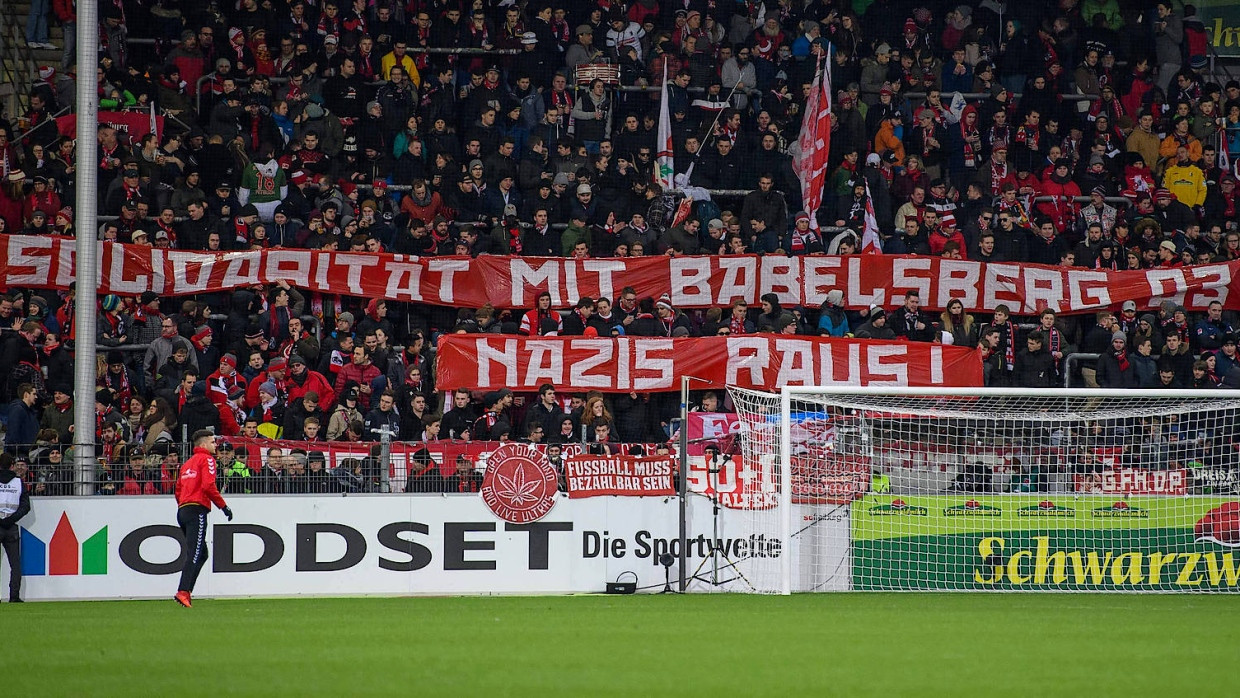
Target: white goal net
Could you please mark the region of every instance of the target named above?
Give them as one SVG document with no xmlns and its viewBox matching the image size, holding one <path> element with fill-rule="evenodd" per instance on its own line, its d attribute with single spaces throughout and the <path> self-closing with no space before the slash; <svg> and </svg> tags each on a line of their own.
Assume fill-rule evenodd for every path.
<svg viewBox="0 0 1240 698">
<path fill-rule="evenodd" d="M 751 510 L 747 519 L 752 530 L 780 530 L 783 555 L 753 564 L 749 581 L 758 592 L 849 590 L 1115 591 L 1238 591 L 1240 580 L 1240 502 L 1237 471 L 1240 466 L 1240 391 L 960 390 L 795 387 L 776 394 L 730 388 L 740 424 L 735 447 L 747 462 L 764 464 L 769 477 L 753 483 L 776 506 Z"/>
</svg>

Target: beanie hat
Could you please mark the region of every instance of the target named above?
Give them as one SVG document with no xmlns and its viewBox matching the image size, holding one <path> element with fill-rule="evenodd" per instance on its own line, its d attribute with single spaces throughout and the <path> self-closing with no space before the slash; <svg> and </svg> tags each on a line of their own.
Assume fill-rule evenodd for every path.
<svg viewBox="0 0 1240 698">
<path fill-rule="evenodd" d="M 674 307 L 672 304 L 670 294 L 664 292 L 656 302 L 656 307 L 660 308 L 664 308 L 674 313 Z"/>
<path fill-rule="evenodd" d="M 276 357 L 271 360 L 268 367 L 267 372 L 284 370 L 287 366 L 287 360 L 283 357 Z"/>
<path fill-rule="evenodd" d="M 354 315 L 350 312 L 346 311 L 336 315 L 336 321 L 344 321 L 351 326 L 354 324 L 355 320 Z"/>
<path fill-rule="evenodd" d="M 245 390 L 240 384 L 232 386 L 228 393 L 228 400 L 237 400 L 243 398 L 245 395 Z"/>
<path fill-rule="evenodd" d="M 235 355 L 231 353 L 221 356 L 220 363 L 223 365 L 227 365 L 232 368 L 235 369 L 237 365 L 237 359 Z"/>
<path fill-rule="evenodd" d="M 265 381 L 258 386 L 259 392 L 266 393 L 273 396 L 279 395 L 275 383 L 271 381 Z"/>
<path fill-rule="evenodd" d="M 1121 331 L 1115 331 L 1112 335 L 1112 341 L 1119 340 L 1127 342 L 1127 337 L 1125 333 Z"/>
<path fill-rule="evenodd" d="M 191 337 L 192 341 L 199 344 L 207 337 L 212 336 L 213 332 L 210 327 L 205 325 Z"/>
<path fill-rule="evenodd" d="M 117 309 L 120 304 L 120 298 L 114 294 L 107 294 L 102 301 L 102 308 L 106 311 L 111 311 Z"/>
</svg>

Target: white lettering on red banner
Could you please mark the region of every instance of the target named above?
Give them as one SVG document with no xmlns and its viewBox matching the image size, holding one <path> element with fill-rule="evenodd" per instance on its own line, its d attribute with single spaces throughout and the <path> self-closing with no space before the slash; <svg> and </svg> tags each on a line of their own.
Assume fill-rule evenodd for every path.
<svg viewBox="0 0 1240 698">
<path fill-rule="evenodd" d="M 566 390 L 595 390 L 617 392 L 678 390 L 680 375 L 692 375 L 705 381 L 694 386 L 720 388 L 728 385 L 771 389 L 784 385 L 980 386 L 982 381 L 980 356 L 977 349 L 931 344 L 832 338 L 797 338 L 769 335 L 687 338 L 647 338 L 593 339 L 562 337 L 523 338 L 473 334 L 442 336 L 438 349 L 436 385 L 443 389 L 497 389 L 505 386 L 515 391 L 534 391 L 546 381 Z"/>
<path fill-rule="evenodd" d="M 1112 468 L 1093 475 L 1075 475 L 1075 488 L 1077 492 L 1116 494 L 1151 495 L 1187 495 L 1188 473 L 1187 469 L 1157 470 L 1145 470 L 1133 468 Z"/>
<path fill-rule="evenodd" d="M 755 305 L 763 294 L 775 293 L 782 304 L 818 307 L 830 290 L 842 290 L 846 307 L 858 309 L 877 303 L 890 308 L 900 304 L 906 291 L 918 290 L 925 310 L 938 311 L 957 298 L 968 311 L 985 312 L 1004 302 L 1018 315 L 1036 313 L 1046 306 L 1068 315 L 1115 307 L 1129 298 L 1137 302 L 1139 311 L 1152 310 L 1169 300 L 1192 311 L 1205 310 L 1214 300 L 1233 310 L 1231 287 L 1240 275 L 1240 261 L 1179 268 L 1114 272 L 1005 263 L 996 264 L 922 257 L 875 255 L 843 257 L 707 256 L 598 259 L 528 258 L 502 256 L 422 258 L 399 255 L 281 249 L 213 253 L 164 250 L 118 243 L 101 243 L 99 292 L 133 295 L 150 290 L 167 297 L 230 289 L 282 280 L 325 293 L 442 305 L 478 307 L 488 302 L 497 309 L 532 307 L 539 292 L 551 293 L 553 308 L 571 307 L 583 296 L 615 298 L 618 289 L 631 285 L 640 296 L 659 297 L 666 292 L 681 309 L 725 306 L 740 298 Z M 6 258 L 0 261 L 0 276 L 7 287 L 65 288 L 73 278 L 73 239 L 7 235 Z"/>
<path fill-rule="evenodd" d="M 665 456 L 655 457 L 578 455 L 564 459 L 565 478 L 570 498 L 579 498 L 606 495 L 629 496 L 669 496 L 675 494 L 672 478 L 674 469 L 673 458 Z"/>
</svg>

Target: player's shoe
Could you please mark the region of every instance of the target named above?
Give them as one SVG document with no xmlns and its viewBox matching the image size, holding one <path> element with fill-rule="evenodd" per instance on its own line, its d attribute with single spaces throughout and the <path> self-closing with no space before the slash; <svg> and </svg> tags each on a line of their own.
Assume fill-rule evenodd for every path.
<svg viewBox="0 0 1240 698">
<path fill-rule="evenodd" d="M 190 592 L 185 591 L 178 591 L 174 598 L 175 601 L 185 607 L 190 608 L 192 607 Z"/>
</svg>

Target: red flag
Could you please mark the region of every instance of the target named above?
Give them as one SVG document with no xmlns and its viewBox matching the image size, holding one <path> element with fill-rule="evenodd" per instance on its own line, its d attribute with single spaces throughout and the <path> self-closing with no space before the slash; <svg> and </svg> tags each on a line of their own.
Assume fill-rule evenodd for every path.
<svg viewBox="0 0 1240 698">
<path fill-rule="evenodd" d="M 812 229 L 818 230 L 817 213 L 822 203 L 829 153 L 832 118 L 831 107 L 831 88 L 829 71 L 824 70 L 825 55 L 818 63 L 810 93 L 807 100 L 799 141 L 800 157 L 796 163 L 796 170 L 801 183 L 804 210 L 810 215 Z"/>
</svg>

